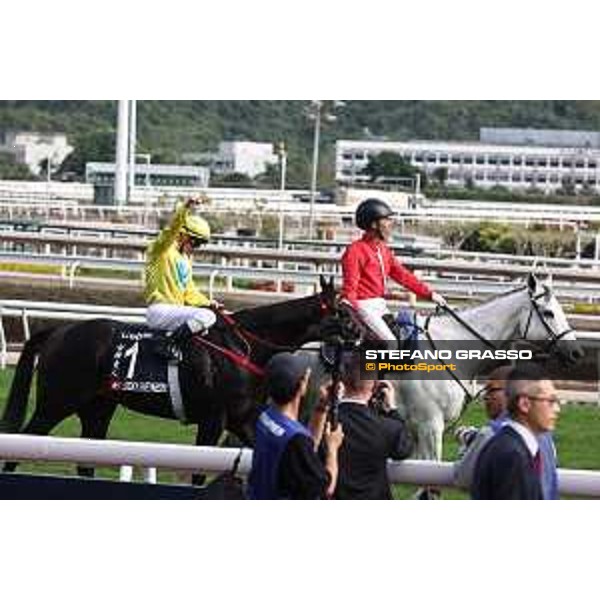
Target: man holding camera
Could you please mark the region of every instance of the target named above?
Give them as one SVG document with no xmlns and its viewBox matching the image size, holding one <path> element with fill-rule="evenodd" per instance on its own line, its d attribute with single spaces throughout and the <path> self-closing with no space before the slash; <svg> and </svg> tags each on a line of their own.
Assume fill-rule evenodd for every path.
<svg viewBox="0 0 600 600">
<path fill-rule="evenodd" d="M 334 499 L 392 499 L 387 472 L 387 459 L 403 460 L 410 455 L 414 446 L 413 438 L 397 410 L 394 387 L 387 381 L 361 380 L 360 357 L 358 352 L 349 352 L 344 355 L 341 364 L 343 391 L 339 406 L 339 419 L 344 431 L 344 440 L 339 453 L 339 473 Z"/>
<path fill-rule="evenodd" d="M 310 374 L 309 362 L 306 356 L 284 352 L 276 355 L 267 363 L 265 374 L 266 387 L 271 403 L 259 416 L 256 426 L 256 437 L 248 489 L 250 499 L 322 499 L 331 497 L 336 484 L 338 469 L 338 450 L 344 438 L 344 433 L 339 425 L 333 429 L 326 423 L 327 411 L 327 397 L 324 389 L 307 428 L 298 421 L 300 407 L 306 393 Z M 319 458 L 317 449 L 323 440 L 325 453 L 323 463 Z"/>
</svg>

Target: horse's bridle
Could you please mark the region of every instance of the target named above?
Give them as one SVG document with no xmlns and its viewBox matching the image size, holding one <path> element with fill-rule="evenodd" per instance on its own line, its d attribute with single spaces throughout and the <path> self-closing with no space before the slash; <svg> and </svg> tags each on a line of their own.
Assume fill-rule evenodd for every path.
<svg viewBox="0 0 600 600">
<path fill-rule="evenodd" d="M 549 290 L 546 289 L 535 296 L 531 290 L 528 291 L 531 304 L 530 312 L 521 338 L 534 345 L 539 345 L 534 342 L 527 339 L 527 335 L 532 322 L 533 314 L 536 313 L 540 321 L 546 331 L 549 335 L 548 343 L 542 349 L 542 353 L 548 354 L 559 341 L 574 330 L 569 328 L 557 334 L 544 317 L 543 311 L 538 302 L 538 300 L 546 295 Z M 489 340 L 488 340 L 475 329 L 460 317 L 456 311 L 446 305 L 442 307 L 438 307 L 446 312 L 478 339 L 493 349 L 497 347 Z M 454 380 L 458 383 L 465 393 L 465 401 L 461 415 L 470 403 L 477 399 L 483 389 L 474 395 L 469 391 L 453 371 L 449 371 Z M 431 313 L 427 319 L 423 331 L 432 347 L 435 349 L 435 343 L 429 332 L 429 323 L 434 313 Z M 460 417 L 455 422 L 460 421 Z"/>
<path fill-rule="evenodd" d="M 536 295 L 529 291 L 529 295 L 531 303 L 531 307 L 523 333 L 523 339 L 533 343 L 531 340 L 527 340 L 527 335 L 532 322 L 532 320 L 534 313 L 539 317 L 540 322 L 548 334 L 548 343 L 542 349 L 544 353 L 550 353 L 555 345 L 563 338 L 575 330 L 569 327 L 560 333 L 556 333 L 544 317 L 543 311 L 538 302 L 539 299 L 543 297 L 548 293 L 548 288 Z"/>
</svg>

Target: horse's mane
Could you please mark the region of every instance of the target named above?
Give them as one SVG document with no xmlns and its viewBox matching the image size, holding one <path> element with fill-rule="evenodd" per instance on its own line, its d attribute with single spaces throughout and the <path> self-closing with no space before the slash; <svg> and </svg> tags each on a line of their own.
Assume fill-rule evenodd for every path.
<svg viewBox="0 0 600 600">
<path fill-rule="evenodd" d="M 275 327 L 280 324 L 286 324 L 302 317 L 307 308 L 313 308 L 317 301 L 319 294 L 311 296 L 298 298 L 277 303 L 258 307 L 242 309 L 234 313 L 234 318 L 247 327 L 263 328 L 268 326 L 270 328 Z"/>
<path fill-rule="evenodd" d="M 485 300 L 478 305 L 460 309 L 457 313 L 462 314 L 468 311 L 472 312 L 478 309 L 484 308 L 496 301 L 502 298 L 509 296 L 527 289 L 527 285 L 523 285 L 494 295 Z"/>
</svg>

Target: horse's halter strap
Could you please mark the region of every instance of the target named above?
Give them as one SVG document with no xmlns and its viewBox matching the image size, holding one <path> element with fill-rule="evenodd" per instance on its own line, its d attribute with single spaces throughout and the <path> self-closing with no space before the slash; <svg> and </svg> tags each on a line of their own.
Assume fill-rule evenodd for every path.
<svg viewBox="0 0 600 600">
<path fill-rule="evenodd" d="M 545 352 L 549 352 L 557 342 L 570 333 L 574 331 L 572 328 L 568 328 L 559 333 L 556 333 L 549 324 L 544 317 L 541 309 L 537 300 L 545 296 L 546 294 L 546 290 L 534 296 L 531 290 L 529 293 L 531 304 L 529 315 L 523 332 L 523 339 L 527 341 L 527 337 L 534 313 L 538 316 L 539 320 L 549 336 L 548 341 L 549 342 L 544 349 Z"/>
</svg>

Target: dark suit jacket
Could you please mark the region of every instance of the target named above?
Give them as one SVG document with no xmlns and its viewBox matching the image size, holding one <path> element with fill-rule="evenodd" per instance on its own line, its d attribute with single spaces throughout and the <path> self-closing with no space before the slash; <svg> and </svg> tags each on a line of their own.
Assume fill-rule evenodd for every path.
<svg viewBox="0 0 600 600">
<path fill-rule="evenodd" d="M 535 471 L 531 455 L 521 436 L 511 426 L 505 426 L 493 437 L 483 449 L 476 463 L 471 489 L 471 495 L 473 499 L 503 499 L 526 500 L 542 499 L 542 492 L 540 478 Z"/>
</svg>

